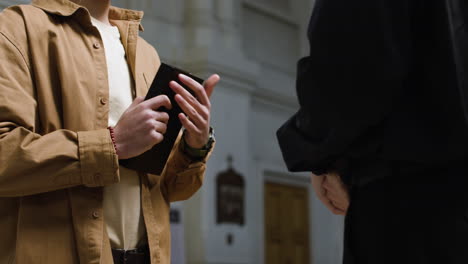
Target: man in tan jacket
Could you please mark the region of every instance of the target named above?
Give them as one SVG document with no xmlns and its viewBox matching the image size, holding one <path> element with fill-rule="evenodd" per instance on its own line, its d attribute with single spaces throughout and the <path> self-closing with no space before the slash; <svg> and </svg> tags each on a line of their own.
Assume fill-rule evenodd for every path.
<svg viewBox="0 0 468 264">
<path fill-rule="evenodd" d="M 213 145 L 210 129 L 210 95 L 220 78 L 215 74 L 206 81 L 204 87 L 184 75 L 178 76 L 197 96 L 192 96 L 174 81 L 170 85 L 177 95 L 175 99 L 187 115 L 181 114 L 179 118 L 185 129 L 174 147 L 162 175 L 149 175 L 119 167 L 119 160 L 138 156 L 162 141 L 168 120 L 167 114 L 155 110 L 161 107 L 171 108 L 169 97 L 161 96 L 143 102 L 143 98 L 160 65 L 160 60 L 154 48 L 138 36 L 143 13 L 111 7 L 110 0 L 33 0 L 31 5 L 14 6 L 3 11 L 0 15 L 0 263 L 170 263 L 170 232 L 169 214 L 170 202 L 188 199 L 200 188 L 204 177 L 205 165 Z"/>
</svg>

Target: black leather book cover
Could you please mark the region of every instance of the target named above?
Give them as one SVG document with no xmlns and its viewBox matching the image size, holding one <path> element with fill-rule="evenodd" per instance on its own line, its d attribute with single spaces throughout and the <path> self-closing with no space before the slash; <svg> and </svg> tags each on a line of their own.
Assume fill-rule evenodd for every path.
<svg viewBox="0 0 468 264">
<path fill-rule="evenodd" d="M 161 174 L 163 170 L 174 145 L 182 126 L 178 117 L 179 113 L 183 112 L 182 110 L 175 100 L 175 94 L 168 84 L 172 81 L 175 81 L 182 85 L 188 91 L 193 94 L 192 90 L 181 83 L 178 77 L 180 73 L 185 74 L 201 84 L 203 84 L 204 80 L 184 71 L 163 63 L 162 63 L 154 80 L 145 98 L 147 100 L 160 95 L 167 95 L 171 101 L 172 109 L 168 111 L 165 107 L 157 110 L 160 111 L 166 112 L 170 115 L 166 133 L 162 142 L 156 145 L 150 150 L 136 157 L 129 159 L 119 161 L 121 165 L 132 170 L 159 175 Z"/>
</svg>

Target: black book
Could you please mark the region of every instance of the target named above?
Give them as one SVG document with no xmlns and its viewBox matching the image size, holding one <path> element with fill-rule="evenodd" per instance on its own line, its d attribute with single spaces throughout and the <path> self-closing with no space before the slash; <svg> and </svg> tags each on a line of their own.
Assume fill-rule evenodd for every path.
<svg viewBox="0 0 468 264">
<path fill-rule="evenodd" d="M 188 76 L 203 85 L 204 80 L 184 71 L 163 63 L 162 63 L 154 80 L 145 98 L 147 100 L 160 95 L 167 95 L 171 101 L 172 107 L 171 111 L 165 108 L 158 109 L 158 111 L 167 112 L 170 116 L 166 132 L 164 136 L 164 140 L 160 143 L 156 145 L 150 150 L 136 157 L 119 161 L 120 164 L 127 168 L 138 171 L 148 173 L 159 175 L 161 174 L 172 150 L 182 127 L 182 125 L 178 117 L 179 113 L 183 112 L 182 110 L 175 100 L 175 93 L 169 86 L 169 84 L 172 80 L 177 82 L 193 95 L 193 91 L 180 82 L 178 75 L 183 74 Z"/>
</svg>

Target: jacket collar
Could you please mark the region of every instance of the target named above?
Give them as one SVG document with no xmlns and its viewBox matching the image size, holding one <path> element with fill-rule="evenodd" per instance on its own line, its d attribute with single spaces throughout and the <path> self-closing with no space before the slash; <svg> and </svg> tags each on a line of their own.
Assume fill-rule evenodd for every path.
<svg viewBox="0 0 468 264">
<path fill-rule="evenodd" d="M 85 10 L 89 13 L 86 8 L 73 2 L 69 0 L 33 0 L 32 5 L 37 7 L 49 13 L 61 16 L 71 16 L 81 9 Z M 143 32 L 143 28 L 140 24 L 144 14 L 142 11 L 138 11 L 120 8 L 114 7 L 112 6 L 109 13 L 109 20 L 120 20 L 136 22 L 139 24 L 139 29 Z"/>
</svg>

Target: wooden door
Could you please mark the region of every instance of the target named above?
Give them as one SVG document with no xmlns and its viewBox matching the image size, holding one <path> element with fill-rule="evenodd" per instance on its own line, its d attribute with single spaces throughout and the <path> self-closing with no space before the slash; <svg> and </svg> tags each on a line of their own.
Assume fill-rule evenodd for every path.
<svg viewBox="0 0 468 264">
<path fill-rule="evenodd" d="M 306 188 L 295 187 L 271 183 L 266 183 L 265 190 L 265 264 L 309 264 L 309 219 L 308 192 Z"/>
</svg>

